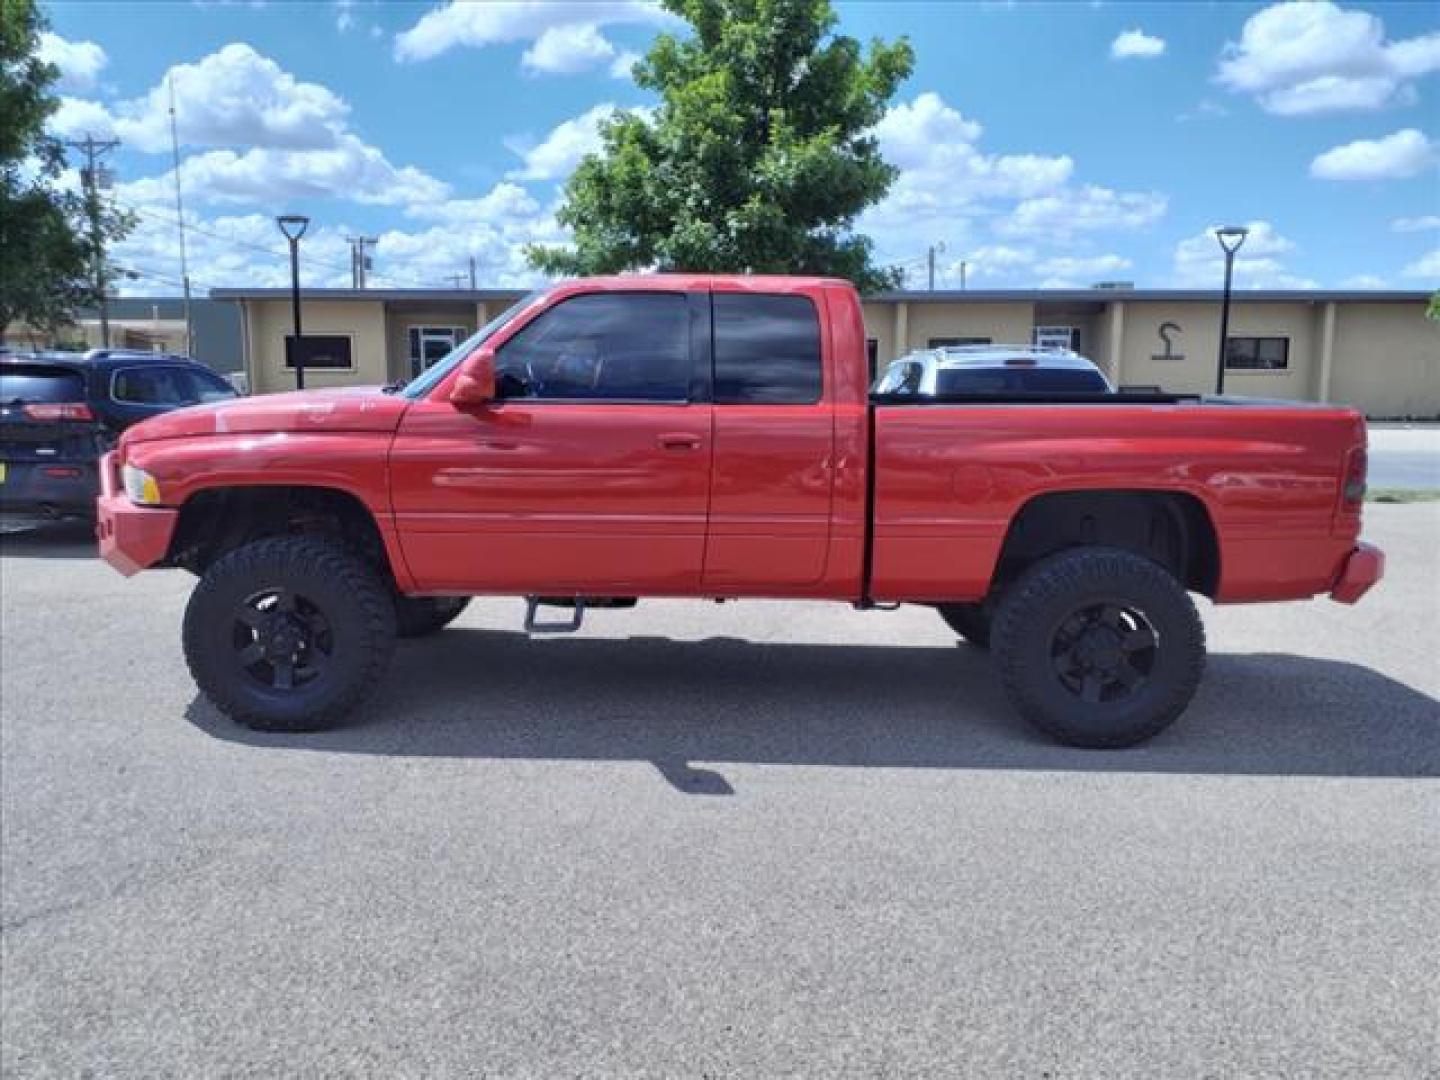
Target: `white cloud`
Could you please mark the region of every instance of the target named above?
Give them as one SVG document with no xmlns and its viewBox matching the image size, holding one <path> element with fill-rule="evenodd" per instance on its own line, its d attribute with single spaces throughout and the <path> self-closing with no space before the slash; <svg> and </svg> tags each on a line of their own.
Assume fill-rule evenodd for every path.
<svg viewBox="0 0 1440 1080">
<path fill-rule="evenodd" d="M 350 107 L 325 86 L 300 81 L 245 43 L 233 42 L 193 64 L 177 64 L 143 96 L 119 104 L 109 111 L 108 131 L 134 149 L 152 153 L 168 152 L 170 147 L 169 94 L 168 80 L 175 80 L 176 123 L 181 143 L 188 146 L 246 146 L 309 149 L 334 147 L 346 123 Z M 79 109 L 53 116 L 49 127 L 60 135 L 79 134 L 70 126 L 78 119 L 94 121 L 103 106 L 87 101 L 83 114 Z"/>
<path fill-rule="evenodd" d="M 1364 290 L 1373 290 L 1384 289 L 1388 287 L 1386 280 L 1374 274 L 1363 273 L 1350 276 L 1341 282 L 1341 287 L 1349 289 Z"/>
<path fill-rule="evenodd" d="M 1375 110 L 1394 103 L 1407 104 L 1415 101 L 1414 79 L 1440 68 L 1440 32 L 1387 43 L 1382 19 L 1369 13 L 1345 10 L 1328 0 L 1310 3 L 1293 0 L 1268 7 L 1246 19 L 1239 42 L 1227 42 L 1216 79 L 1232 91 L 1253 95 L 1264 110 L 1281 115 L 1299 115 L 1348 110 Z"/>
<path fill-rule="evenodd" d="M 609 74 L 615 79 L 631 79 L 634 65 L 642 59 L 641 53 L 630 50 L 623 50 L 616 55 L 609 66 Z"/>
<path fill-rule="evenodd" d="M 1168 206 L 1168 198 L 1159 192 L 1119 192 L 1097 185 L 1084 186 L 1022 200 L 1008 217 L 996 223 L 996 232 L 1005 236 L 1063 239 L 1081 233 L 1102 230 L 1136 230 L 1152 225 L 1163 216 Z"/>
<path fill-rule="evenodd" d="M 1042 273 L 1066 280 L 1081 279 L 1094 280 L 1132 268 L 1131 260 L 1117 254 L 1105 254 L 1092 256 L 1057 256 L 1045 259 L 1038 263 L 1038 269 Z"/>
<path fill-rule="evenodd" d="M 104 50 L 96 43 L 89 41 L 70 41 L 54 33 L 48 31 L 40 33 L 37 54 L 40 60 L 53 65 L 59 69 L 60 77 L 56 85 L 58 90 L 84 93 L 95 89 L 100 71 L 108 64 L 108 58 Z"/>
<path fill-rule="evenodd" d="M 335 0 L 336 26 L 338 31 L 342 33 L 347 32 L 354 24 L 354 16 L 353 9 L 355 0 Z"/>
<path fill-rule="evenodd" d="M 486 3 L 470 3 L 453 0 L 424 14 L 414 25 L 396 36 L 395 55 L 401 61 L 429 60 L 459 46 L 482 48 L 490 45 L 536 41 L 549 31 L 583 24 L 596 31 L 604 25 L 629 23 L 664 24 L 674 19 L 649 0 L 602 0 L 547 2 L 543 0 L 508 0 Z"/>
<path fill-rule="evenodd" d="M 1163 55 L 1166 49 L 1166 41 L 1161 37 L 1149 35 L 1139 28 L 1133 28 L 1120 33 L 1111 43 L 1110 52 L 1111 57 L 1116 59 L 1139 58 L 1155 58 Z"/>
<path fill-rule="evenodd" d="M 449 186 L 414 167 L 393 165 L 378 148 L 367 145 L 352 133 L 344 133 L 333 148 L 298 152 L 264 147 L 236 152 L 230 149 L 212 150 L 183 159 L 180 174 L 187 199 L 210 203 L 253 203 L 271 206 L 282 200 L 333 197 L 365 204 L 402 206 L 447 198 Z M 120 198 L 142 203 L 162 202 L 173 196 L 173 173 L 118 185 Z"/>
<path fill-rule="evenodd" d="M 100 138 L 114 137 L 114 119 L 104 105 L 92 100 L 66 96 L 61 96 L 56 110 L 47 121 L 47 129 L 53 134 L 63 138 L 82 138 L 88 134 Z"/>
<path fill-rule="evenodd" d="M 587 154 L 599 151 L 602 146 L 600 125 L 617 111 L 614 103 L 602 103 L 573 118 L 558 125 L 538 144 L 529 145 L 518 139 L 507 140 L 507 146 L 523 158 L 524 165 L 508 174 L 513 179 L 546 180 L 564 180 Z M 646 114 L 648 110 L 638 109 L 633 111 Z"/>
<path fill-rule="evenodd" d="M 1404 267 L 1401 272 L 1404 277 L 1426 279 L 1433 284 L 1440 283 L 1440 246 Z"/>
<path fill-rule="evenodd" d="M 1418 175 L 1432 165 L 1436 158 L 1435 148 L 1422 132 L 1410 127 L 1376 140 L 1359 140 L 1330 149 L 1314 158 L 1309 173 L 1316 178 L 1332 180 L 1368 180 L 1403 179 Z"/>
<path fill-rule="evenodd" d="M 1393 220 L 1390 225 L 1392 231 L 1404 233 L 1419 232 L 1440 229 L 1440 215 L 1423 215 L 1415 217 L 1403 217 Z"/>
<path fill-rule="evenodd" d="M 1296 250 L 1293 242 L 1279 234 L 1269 221 L 1257 220 L 1248 223 L 1249 233 L 1235 258 L 1234 279 L 1236 286 L 1242 288 L 1283 288 L 1304 289 L 1317 287 L 1316 281 L 1290 273 L 1282 257 Z M 1197 287 L 1218 287 L 1224 278 L 1224 257 L 1215 235 L 1215 225 L 1179 242 L 1174 252 L 1173 275 L 1178 284 Z"/>
<path fill-rule="evenodd" d="M 617 53 L 616 47 L 603 36 L 593 24 L 581 23 L 547 28 L 524 53 L 521 62 L 523 69 L 537 73 L 574 74 L 591 70 L 613 61 Z"/>
</svg>

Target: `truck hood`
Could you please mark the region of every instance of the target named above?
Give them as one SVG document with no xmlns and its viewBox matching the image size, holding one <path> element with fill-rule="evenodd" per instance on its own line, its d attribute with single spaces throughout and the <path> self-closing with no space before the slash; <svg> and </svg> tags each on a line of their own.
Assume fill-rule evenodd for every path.
<svg viewBox="0 0 1440 1080">
<path fill-rule="evenodd" d="M 149 419 L 129 428 L 121 438 L 121 445 L 158 440 L 224 434 L 295 432 L 393 432 L 409 403 L 402 395 L 383 393 L 379 387 L 359 387 L 264 395 L 206 405 L 187 407 Z"/>
</svg>

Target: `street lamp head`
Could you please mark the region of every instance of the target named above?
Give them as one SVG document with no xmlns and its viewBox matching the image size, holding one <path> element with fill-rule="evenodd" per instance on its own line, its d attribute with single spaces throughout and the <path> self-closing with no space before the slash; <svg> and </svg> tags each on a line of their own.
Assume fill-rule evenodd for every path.
<svg viewBox="0 0 1440 1080">
<path fill-rule="evenodd" d="M 1248 235 L 1248 228 L 1243 226 L 1227 226 L 1216 229 L 1215 233 L 1217 240 L 1224 251 L 1228 254 L 1232 254 L 1240 248 Z"/>
<path fill-rule="evenodd" d="M 289 214 L 276 217 L 277 225 L 289 241 L 293 242 L 298 241 L 306 232 L 310 219 L 302 215 Z"/>
</svg>

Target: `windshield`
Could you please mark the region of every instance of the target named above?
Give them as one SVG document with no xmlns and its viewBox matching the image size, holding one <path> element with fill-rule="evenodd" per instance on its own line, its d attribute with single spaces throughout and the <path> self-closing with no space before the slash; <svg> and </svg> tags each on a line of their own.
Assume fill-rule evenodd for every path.
<svg viewBox="0 0 1440 1080">
<path fill-rule="evenodd" d="M 405 397 L 413 400 L 424 396 L 447 375 L 466 356 L 508 322 L 511 318 L 530 304 L 540 295 L 540 290 L 527 295 L 484 325 L 474 334 L 462 341 L 431 367 L 405 386 L 402 392 Z"/>
</svg>

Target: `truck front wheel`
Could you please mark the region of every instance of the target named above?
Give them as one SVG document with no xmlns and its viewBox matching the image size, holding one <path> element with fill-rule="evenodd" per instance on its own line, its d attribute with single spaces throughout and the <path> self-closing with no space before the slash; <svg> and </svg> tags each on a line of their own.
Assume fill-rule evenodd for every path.
<svg viewBox="0 0 1440 1080">
<path fill-rule="evenodd" d="M 1006 693 L 1021 716 L 1064 743 L 1087 748 L 1114 748 L 1135 745 L 1155 735 L 1175 720 L 1191 701 L 1203 673 L 1205 654 L 1204 629 L 1190 596 L 1163 566 L 1122 549 L 1091 547 L 1060 552 L 1031 566 L 1002 596 L 993 626 L 992 645 Z"/>
<path fill-rule="evenodd" d="M 188 602 L 183 625 L 184 652 L 199 689 L 222 711 L 242 725 L 265 731 L 294 732 L 324 729 L 342 718 L 375 686 L 385 669 L 396 637 L 396 611 L 390 592 L 375 571 L 359 555 L 332 541 L 302 535 L 256 540 L 221 557 L 205 572 Z"/>
</svg>

